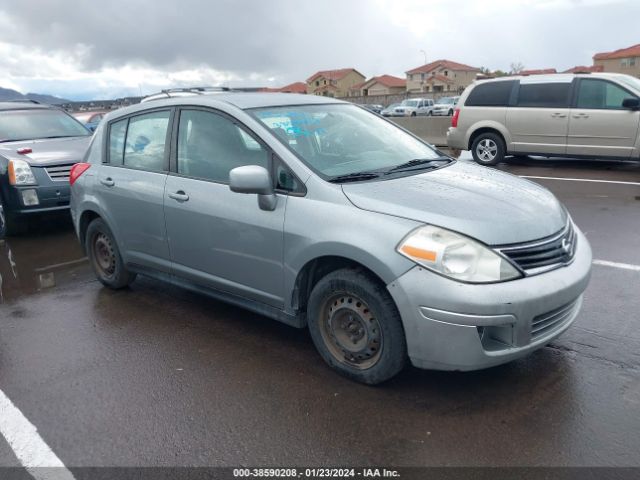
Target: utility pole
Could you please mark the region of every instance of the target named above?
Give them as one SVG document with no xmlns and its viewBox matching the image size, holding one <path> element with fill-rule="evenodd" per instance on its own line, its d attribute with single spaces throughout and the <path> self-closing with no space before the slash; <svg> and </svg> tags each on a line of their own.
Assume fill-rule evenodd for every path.
<svg viewBox="0 0 640 480">
<path fill-rule="evenodd" d="M 423 54 L 424 58 L 424 63 L 426 66 L 427 62 L 427 54 L 425 50 L 421 50 L 419 51 Z"/>
</svg>

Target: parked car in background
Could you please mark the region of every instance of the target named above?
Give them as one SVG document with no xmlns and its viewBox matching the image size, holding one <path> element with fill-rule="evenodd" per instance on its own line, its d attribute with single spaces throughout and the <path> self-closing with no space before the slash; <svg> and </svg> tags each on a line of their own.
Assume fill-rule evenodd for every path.
<svg viewBox="0 0 640 480">
<path fill-rule="evenodd" d="M 374 104 L 362 104 L 361 106 L 375 113 L 380 114 L 384 107 L 382 106 L 384 105 Z"/>
<path fill-rule="evenodd" d="M 96 129 L 100 122 L 103 118 L 108 112 L 104 111 L 92 112 L 76 112 L 72 113 L 72 116 L 82 123 L 92 132 Z"/>
<path fill-rule="evenodd" d="M 512 175 L 453 160 L 389 121 L 347 102 L 311 95 L 228 93 L 156 100 L 115 111 L 97 129 L 85 162 L 74 166 L 71 175 L 73 224 L 98 279 L 109 288 L 124 288 L 140 273 L 166 280 L 309 331 L 322 358 L 340 374 L 371 385 L 393 377 L 409 360 L 418 367 L 446 370 L 471 370 L 504 363 L 541 348 L 568 328 L 578 314 L 591 269 L 590 245 L 558 200 L 543 187 Z"/>
<path fill-rule="evenodd" d="M 459 95 L 454 97 L 443 97 L 437 100 L 433 108 L 433 116 L 452 116 L 454 112 L 455 107 L 460 99 Z"/>
<path fill-rule="evenodd" d="M 432 99 L 420 98 L 414 98 L 410 99 L 405 99 L 399 106 L 394 109 L 395 116 L 415 116 L 424 115 L 429 116 L 433 114 L 434 101 Z"/>
<path fill-rule="evenodd" d="M 398 115 L 394 112 L 395 108 L 401 105 L 400 103 L 393 103 L 383 109 L 382 108 L 381 114 L 382 116 L 389 117 L 397 116 Z"/>
<path fill-rule="evenodd" d="M 92 134 L 78 121 L 60 109 L 44 104 L 12 102 L 1 102 L 0 107 L 0 237 L 9 234 L 24 230 L 27 218 L 34 215 L 69 209 L 69 174 L 72 166 L 83 159 Z"/>
<path fill-rule="evenodd" d="M 449 148 L 471 150 L 474 160 L 483 165 L 494 165 L 504 160 L 506 155 L 534 155 L 548 157 L 631 159 L 640 160 L 640 80 L 628 75 L 604 73 L 568 74 L 541 75 L 478 81 L 465 90 L 454 113 L 447 137 Z"/>
</svg>

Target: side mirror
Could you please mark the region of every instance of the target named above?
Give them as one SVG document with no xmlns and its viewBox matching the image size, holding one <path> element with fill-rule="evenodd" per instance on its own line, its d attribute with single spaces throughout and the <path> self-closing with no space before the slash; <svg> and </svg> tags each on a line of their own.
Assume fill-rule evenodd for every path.
<svg viewBox="0 0 640 480">
<path fill-rule="evenodd" d="M 230 190 L 237 193 L 252 194 L 257 194 L 260 209 L 271 211 L 275 209 L 277 200 L 269 172 L 263 167 L 255 165 L 248 165 L 246 166 L 236 167 L 229 172 L 229 186 Z"/>
<path fill-rule="evenodd" d="M 630 98 L 625 98 L 622 103 L 622 107 L 627 109 L 634 110 L 639 110 L 640 108 L 640 99 L 633 97 L 628 97 Z"/>
</svg>

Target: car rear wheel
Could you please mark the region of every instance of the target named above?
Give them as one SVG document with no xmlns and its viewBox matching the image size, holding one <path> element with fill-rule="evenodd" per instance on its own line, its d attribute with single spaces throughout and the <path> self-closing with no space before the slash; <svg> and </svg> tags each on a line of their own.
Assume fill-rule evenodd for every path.
<svg viewBox="0 0 640 480">
<path fill-rule="evenodd" d="M 353 269 L 341 269 L 326 275 L 315 286 L 310 295 L 308 305 L 308 325 L 313 342 L 326 363 L 342 375 L 365 384 L 377 384 L 389 379 L 402 370 L 406 362 L 406 340 L 399 313 L 390 295 L 381 283 L 362 271 Z"/>
<path fill-rule="evenodd" d="M 94 272 L 101 283 L 113 289 L 118 289 L 126 287 L 135 280 L 136 274 L 128 271 L 123 262 L 118 248 L 112 233 L 106 223 L 102 219 L 98 218 L 91 222 L 88 227 L 85 239 L 85 243 L 87 250 L 87 254 Z"/>
<path fill-rule="evenodd" d="M 503 161 L 505 156 L 505 148 L 504 143 L 500 136 L 493 133 L 488 132 L 480 134 L 476 137 L 472 145 L 472 156 L 477 163 L 487 166 L 491 165 L 495 165 Z"/>
</svg>

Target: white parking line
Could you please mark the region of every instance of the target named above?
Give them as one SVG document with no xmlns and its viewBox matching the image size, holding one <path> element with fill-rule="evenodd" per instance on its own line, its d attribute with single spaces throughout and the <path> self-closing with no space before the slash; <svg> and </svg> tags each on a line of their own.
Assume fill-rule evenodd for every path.
<svg viewBox="0 0 640 480">
<path fill-rule="evenodd" d="M 523 178 L 534 179 L 543 179 L 550 180 L 569 181 L 586 182 L 603 183 L 616 184 L 631 185 L 635 185 L 640 186 L 640 182 L 615 181 L 611 180 L 588 179 L 576 178 L 549 177 L 545 176 L 537 176 L 519 175 Z"/>
<path fill-rule="evenodd" d="M 628 270 L 635 271 L 640 271 L 640 265 L 629 264 L 596 259 L 591 262 L 595 265 L 610 267 Z"/>
<path fill-rule="evenodd" d="M 0 432 L 5 438 L 23 467 L 37 480 L 75 480 L 71 473 L 38 434 L 36 427 L 32 424 L 0 389 Z"/>
</svg>

